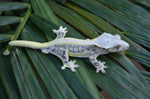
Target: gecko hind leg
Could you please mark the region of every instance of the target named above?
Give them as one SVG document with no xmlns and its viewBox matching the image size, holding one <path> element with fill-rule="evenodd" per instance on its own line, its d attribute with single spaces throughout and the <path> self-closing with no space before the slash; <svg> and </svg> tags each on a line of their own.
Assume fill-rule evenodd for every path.
<svg viewBox="0 0 150 99">
<path fill-rule="evenodd" d="M 107 68 L 109 68 L 103 64 L 105 64 L 105 62 L 98 61 L 97 59 L 98 58 L 94 56 L 89 58 L 91 63 L 92 63 L 97 70 L 96 71 L 97 74 L 100 70 L 104 75 L 106 73 L 104 69 Z"/>
<path fill-rule="evenodd" d="M 61 49 L 57 50 L 52 50 L 51 53 L 55 55 L 61 59 L 63 63 L 63 66 L 60 68 L 63 70 L 66 68 L 68 68 L 72 70 L 72 72 L 76 72 L 75 68 L 78 68 L 79 66 L 75 64 L 76 60 L 72 61 L 70 60 L 69 62 L 68 50 L 66 49 Z"/>
</svg>

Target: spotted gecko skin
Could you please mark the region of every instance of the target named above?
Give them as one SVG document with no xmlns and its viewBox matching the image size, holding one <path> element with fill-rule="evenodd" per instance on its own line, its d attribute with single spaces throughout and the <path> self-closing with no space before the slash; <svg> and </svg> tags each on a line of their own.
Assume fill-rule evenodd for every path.
<svg viewBox="0 0 150 99">
<path fill-rule="evenodd" d="M 63 63 L 63 65 L 61 68 L 63 71 L 65 68 L 69 68 L 74 72 L 77 70 L 74 68 L 78 68 L 79 66 L 75 64 L 76 60 L 72 61 L 69 61 L 69 56 L 73 57 L 88 58 L 95 68 L 97 73 L 100 71 L 105 74 L 105 70 L 104 69 L 108 67 L 104 65 L 106 63 L 104 62 L 98 61 L 97 58 L 100 55 L 106 54 L 111 52 L 115 52 L 124 51 L 128 49 L 129 48 L 129 44 L 126 42 L 122 40 L 121 40 L 119 35 L 112 35 L 108 33 L 104 33 L 100 36 L 94 39 L 89 39 L 85 40 L 73 38 L 64 38 L 66 33 L 67 33 L 67 28 L 63 28 L 61 25 L 58 30 L 53 30 L 53 32 L 57 34 L 57 36 L 55 40 L 48 42 L 44 43 L 40 43 L 36 42 L 19 40 L 9 42 L 10 45 L 13 46 L 27 47 L 35 49 L 40 49 L 43 53 L 48 54 L 50 53 L 55 55 L 61 59 Z"/>
</svg>

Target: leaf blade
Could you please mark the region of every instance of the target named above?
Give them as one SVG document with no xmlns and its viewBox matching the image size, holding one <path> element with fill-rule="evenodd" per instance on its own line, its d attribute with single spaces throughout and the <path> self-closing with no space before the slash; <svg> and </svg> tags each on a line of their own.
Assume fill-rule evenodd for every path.
<svg viewBox="0 0 150 99">
<path fill-rule="evenodd" d="M 3 53 L 3 49 L 1 47 L 0 56 L 0 78 L 4 87 L 6 91 L 7 96 L 11 99 L 15 98 L 16 99 L 20 99 L 21 97 L 19 93 L 19 92 L 16 81 L 15 82 L 15 77 L 13 72 L 12 67 L 10 60 L 10 57 L 7 57 L 3 56 L 2 51 Z"/>
<path fill-rule="evenodd" d="M 0 16 L 0 26 L 7 25 L 20 22 L 21 20 L 21 18 L 20 17 L 10 16 Z"/>
<path fill-rule="evenodd" d="M 33 8 L 34 10 L 36 15 L 40 16 L 49 20 L 55 24 L 58 25 L 59 24 L 56 18 L 56 17 L 51 10 L 51 9 L 44 0 L 31 0 L 32 6 L 33 4 Z"/>
<path fill-rule="evenodd" d="M 11 39 L 12 35 L 6 34 L 0 34 L 0 43 L 8 41 Z"/>
<path fill-rule="evenodd" d="M 0 1 L 0 11 L 13 10 L 19 9 L 28 8 L 29 4 L 27 3 L 13 2 L 4 2 Z"/>
<path fill-rule="evenodd" d="M 35 74 L 34 74 L 30 64 L 26 58 L 26 57 L 23 52 L 19 49 L 16 49 L 15 53 L 13 53 L 13 59 L 12 57 L 13 61 L 12 59 L 13 65 L 13 67 L 16 74 L 16 78 L 22 95 L 22 97 L 27 98 L 33 98 L 38 99 L 45 98 L 42 90 L 36 78 Z M 16 62 L 17 62 L 18 60 L 18 63 L 13 63 Z M 18 76 L 22 75 L 21 76 L 21 77 Z M 22 83 L 21 81 L 22 78 Z M 17 74 L 18 73 L 20 74 Z"/>
</svg>

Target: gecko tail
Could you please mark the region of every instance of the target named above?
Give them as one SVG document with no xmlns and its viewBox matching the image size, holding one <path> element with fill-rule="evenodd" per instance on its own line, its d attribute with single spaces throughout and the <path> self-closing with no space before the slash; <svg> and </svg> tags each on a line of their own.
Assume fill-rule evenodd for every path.
<svg viewBox="0 0 150 99">
<path fill-rule="evenodd" d="M 22 47 L 26 47 L 34 49 L 41 49 L 39 48 L 43 47 L 43 45 L 45 44 L 31 41 L 20 40 L 17 40 L 9 42 L 9 45 L 14 46 Z"/>
</svg>

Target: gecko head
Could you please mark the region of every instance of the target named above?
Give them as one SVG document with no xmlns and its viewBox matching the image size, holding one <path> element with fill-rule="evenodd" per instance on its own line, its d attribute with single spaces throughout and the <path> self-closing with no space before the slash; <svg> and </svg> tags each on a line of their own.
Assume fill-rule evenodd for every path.
<svg viewBox="0 0 150 99">
<path fill-rule="evenodd" d="M 118 40 L 120 41 L 116 41 L 113 46 L 113 47 L 108 48 L 108 51 L 111 52 L 115 52 L 124 51 L 129 49 L 129 44 L 126 42 L 122 40 Z"/>
<path fill-rule="evenodd" d="M 106 50 L 107 48 L 109 52 L 115 52 L 128 50 L 129 46 L 130 45 L 126 42 L 122 40 L 121 39 L 120 35 L 117 35 L 119 34 L 113 35 L 108 33 L 104 33 L 99 37 L 98 37 L 96 42 L 97 42 L 99 46 L 105 48 Z"/>
</svg>

